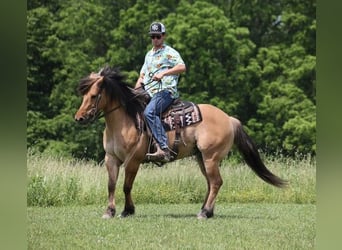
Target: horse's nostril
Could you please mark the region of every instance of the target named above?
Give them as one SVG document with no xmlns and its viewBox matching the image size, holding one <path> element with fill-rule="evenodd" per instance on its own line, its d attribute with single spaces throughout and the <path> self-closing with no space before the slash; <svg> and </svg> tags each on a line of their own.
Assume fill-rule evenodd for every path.
<svg viewBox="0 0 342 250">
<path fill-rule="evenodd" d="M 81 122 L 85 119 L 82 117 L 78 117 L 80 118 L 76 117 L 75 116 L 75 121 L 77 122 Z"/>
</svg>

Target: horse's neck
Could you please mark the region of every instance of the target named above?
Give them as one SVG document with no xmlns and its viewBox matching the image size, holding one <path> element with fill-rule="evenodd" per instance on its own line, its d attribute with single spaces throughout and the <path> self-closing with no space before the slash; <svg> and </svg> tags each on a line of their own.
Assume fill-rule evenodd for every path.
<svg viewBox="0 0 342 250">
<path fill-rule="evenodd" d="M 104 138 L 104 145 L 106 153 L 111 152 L 123 161 L 133 152 L 137 149 L 138 142 L 140 141 L 141 137 L 138 131 L 135 126 L 134 122 L 126 113 L 122 107 L 109 114 L 105 117 L 106 123 L 105 133 Z"/>
<path fill-rule="evenodd" d="M 119 108 L 111 112 L 105 116 L 106 126 L 107 129 L 113 134 L 114 134 L 118 133 L 122 135 L 126 131 L 131 131 L 132 129 L 136 130 L 134 121 L 128 116 L 123 107 L 119 107 Z"/>
<path fill-rule="evenodd" d="M 141 133 L 136 127 L 135 121 L 129 116 L 124 107 L 120 105 L 118 101 L 113 101 L 109 106 L 108 104 L 104 112 L 108 112 L 105 116 L 106 126 L 104 133 L 104 145 L 106 153 L 111 152 L 123 161 L 129 155 L 137 149 L 141 147 L 139 143 L 141 140 Z"/>
</svg>

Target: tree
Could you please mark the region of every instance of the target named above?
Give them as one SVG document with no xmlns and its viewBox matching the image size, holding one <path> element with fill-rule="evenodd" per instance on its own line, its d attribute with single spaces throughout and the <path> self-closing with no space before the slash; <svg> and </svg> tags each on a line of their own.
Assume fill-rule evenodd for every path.
<svg viewBox="0 0 342 250">
<path fill-rule="evenodd" d="M 225 17 L 224 12 L 218 7 L 206 2 L 198 1 L 191 5 L 186 1 L 181 1 L 176 12 L 169 15 L 165 20 L 166 27 L 170 27 L 170 32 L 166 41 L 179 50 L 187 66 L 187 71 L 183 78 L 179 87 L 181 92 L 182 98 L 216 105 L 227 112 L 236 113 L 236 108 L 244 92 L 239 90 L 245 85 L 240 80 L 234 77 L 234 71 L 246 63 L 254 48 L 254 44 L 247 38 L 249 34 L 247 29 L 237 27 Z"/>
<path fill-rule="evenodd" d="M 34 110 L 38 107 L 39 112 L 44 114 L 28 112 L 28 145 L 38 147 L 42 151 L 64 152 L 69 155 L 79 151 L 84 152 L 80 147 L 91 148 L 91 153 L 96 155 L 93 151 L 99 151 L 98 134 L 88 136 L 88 147 L 77 142 L 85 140 L 76 134 L 81 130 L 76 127 L 72 116 L 80 102 L 75 90 L 79 79 L 90 72 L 94 68 L 104 64 L 103 56 L 107 51 L 107 43 L 109 39 L 106 30 L 111 30 L 110 21 L 106 17 L 106 7 L 85 1 L 60 2 L 60 10 L 53 15 L 47 8 L 38 8 L 28 11 L 28 60 L 29 64 L 28 81 L 28 102 L 29 110 Z M 43 105 L 40 108 L 37 104 Z"/>
<path fill-rule="evenodd" d="M 268 34 L 271 31 L 273 23 L 275 22 L 277 17 L 281 14 L 282 8 L 282 0 L 265 0 L 261 1 L 255 0 L 232 0 L 229 6 L 230 6 L 229 16 L 237 26 L 249 28 L 248 29 L 250 32 L 250 39 L 255 43 L 257 47 L 263 46 L 263 42 L 264 36 Z"/>
<path fill-rule="evenodd" d="M 281 148 L 285 153 L 291 154 L 296 151 L 315 153 L 315 44 L 316 22 L 315 12 L 316 4 L 314 0 L 300 2 L 291 0 L 263 1 L 203 1 L 174 0 L 146 2 L 141 0 L 133 1 L 118 0 L 68 1 L 49 2 L 42 0 L 35 0 L 28 3 L 27 22 L 27 81 L 28 85 L 27 108 L 27 139 L 28 147 L 36 147 L 40 151 L 47 151 L 82 158 L 91 158 L 100 161 L 103 157 L 102 141 L 103 119 L 87 127 L 82 127 L 73 122 L 73 115 L 80 104 L 81 98 L 75 91 L 79 80 L 91 72 L 98 70 L 106 64 L 113 66 L 119 66 L 127 77 L 127 82 L 133 85 L 137 78 L 146 53 L 151 47 L 148 28 L 153 21 L 162 21 L 167 27 L 167 42 L 179 51 L 187 65 L 187 71 L 181 78 L 179 86 L 181 98 L 199 103 L 210 103 L 239 118 L 247 127 L 264 149 L 274 152 Z"/>
<path fill-rule="evenodd" d="M 247 125 L 250 133 L 260 144 L 266 151 L 273 153 L 281 150 L 283 153 L 293 155 L 299 152 L 303 154 L 311 154 L 315 152 L 316 138 L 315 140 L 316 124 L 315 107 L 313 104 L 300 89 L 293 84 L 277 81 L 270 83 L 266 83 L 264 87 L 265 93 L 262 100 L 259 105 L 257 112 L 259 117 L 250 119 Z"/>
<path fill-rule="evenodd" d="M 47 41 L 48 37 L 54 33 L 51 27 L 53 20 L 53 16 L 46 7 L 40 7 L 28 12 L 27 21 L 27 85 L 28 89 L 27 100 L 27 109 L 30 110 L 40 112 L 45 116 L 49 116 L 49 96 L 53 87 L 53 79 L 52 81 L 53 69 L 59 65 L 49 60 L 45 53 L 49 48 Z"/>
</svg>

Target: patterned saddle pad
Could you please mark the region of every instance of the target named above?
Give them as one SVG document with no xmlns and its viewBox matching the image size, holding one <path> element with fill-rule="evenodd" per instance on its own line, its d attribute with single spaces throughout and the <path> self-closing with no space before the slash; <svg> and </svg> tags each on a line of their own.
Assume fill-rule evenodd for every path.
<svg viewBox="0 0 342 250">
<path fill-rule="evenodd" d="M 198 105 L 195 104 L 191 102 L 186 101 L 176 100 L 170 107 L 169 109 L 165 111 L 162 115 L 162 123 L 166 131 L 170 131 L 176 129 L 176 125 L 178 128 L 182 128 L 202 121 L 202 117 Z"/>
</svg>

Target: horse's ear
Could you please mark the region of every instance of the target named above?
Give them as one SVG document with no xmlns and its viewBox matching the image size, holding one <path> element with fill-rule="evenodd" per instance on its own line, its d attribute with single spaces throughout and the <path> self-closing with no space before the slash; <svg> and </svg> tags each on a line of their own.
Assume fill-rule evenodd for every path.
<svg viewBox="0 0 342 250">
<path fill-rule="evenodd" d="M 101 88 L 99 89 L 103 88 L 104 78 L 103 76 L 99 76 L 97 75 L 94 85 L 99 88 Z"/>
</svg>

